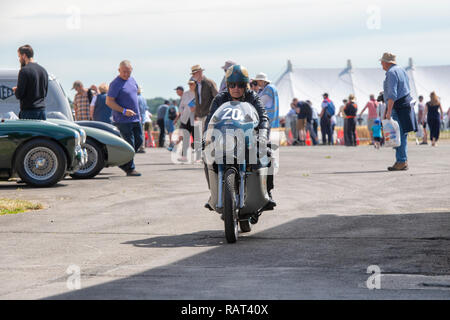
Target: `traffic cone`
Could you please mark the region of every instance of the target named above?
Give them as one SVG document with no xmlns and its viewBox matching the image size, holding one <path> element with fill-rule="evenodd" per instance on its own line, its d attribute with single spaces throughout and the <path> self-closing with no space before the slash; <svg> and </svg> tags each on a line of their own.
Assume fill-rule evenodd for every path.
<svg viewBox="0 0 450 320">
<path fill-rule="evenodd" d="M 310 146 L 312 145 L 312 141 L 311 140 L 309 131 L 307 131 L 306 136 L 306 145 Z"/>
<path fill-rule="evenodd" d="M 337 137 L 340 145 L 344 145 L 345 143 L 344 138 L 344 134 L 343 129 L 339 129 L 341 130 L 338 130 Z"/>
<path fill-rule="evenodd" d="M 150 133 L 152 134 L 148 135 L 147 131 L 146 134 L 148 136 L 149 136 L 148 139 L 148 145 L 146 146 L 153 148 L 155 148 L 156 147 L 153 135 L 153 132 Z"/>
</svg>

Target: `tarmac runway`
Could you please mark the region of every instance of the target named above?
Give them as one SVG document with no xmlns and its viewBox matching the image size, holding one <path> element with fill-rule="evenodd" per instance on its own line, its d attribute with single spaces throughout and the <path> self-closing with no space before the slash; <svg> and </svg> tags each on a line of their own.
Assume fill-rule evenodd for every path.
<svg viewBox="0 0 450 320">
<path fill-rule="evenodd" d="M 0 299 L 271 299 L 450 299 L 450 144 L 442 143 L 438 147 L 409 145 L 409 170 L 404 172 L 389 172 L 385 169 L 394 162 L 394 150 L 385 148 L 377 151 L 372 147 L 283 147 L 279 149 L 280 161 L 273 194 L 278 205 L 274 211 L 264 213 L 250 233 L 242 234 L 236 244 L 226 244 L 223 223 L 218 214 L 202 208 L 209 195 L 201 164 L 173 164 L 169 152 L 164 149 L 147 149 L 147 154 L 136 154 L 136 167 L 143 177 L 127 177 L 117 168 L 105 168 L 97 178 L 89 180 L 74 180 L 67 178 L 51 189 L 35 189 L 12 182 L 0 182 L 0 197 L 25 199 L 44 203 L 44 210 L 0 217 Z"/>
</svg>

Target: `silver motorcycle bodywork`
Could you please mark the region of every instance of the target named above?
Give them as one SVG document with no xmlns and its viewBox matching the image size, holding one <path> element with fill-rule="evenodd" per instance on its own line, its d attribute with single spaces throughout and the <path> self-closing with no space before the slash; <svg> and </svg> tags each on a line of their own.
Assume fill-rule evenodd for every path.
<svg viewBox="0 0 450 320">
<path fill-rule="evenodd" d="M 259 160 L 254 163 L 250 163 L 248 158 L 237 163 L 224 163 L 225 155 L 217 152 L 217 147 L 213 151 L 213 156 L 209 157 L 209 161 L 205 161 L 207 165 L 207 173 L 209 180 L 209 186 L 211 195 L 208 203 L 217 213 L 222 213 L 224 188 L 223 174 L 227 168 L 234 167 L 239 178 L 237 189 L 239 192 L 237 196 L 237 204 L 239 211 L 239 220 L 248 219 L 253 215 L 258 216 L 269 201 L 269 197 L 267 189 L 267 176 L 269 172 L 269 167 L 261 164 Z M 212 131 L 221 132 L 225 132 L 225 130 L 241 130 L 245 131 L 245 143 L 240 144 L 240 148 L 244 148 L 251 149 L 255 143 L 256 132 L 259 122 L 259 117 L 254 107 L 245 102 L 229 102 L 224 104 L 214 113 L 209 124 L 205 140 L 205 146 L 211 146 L 214 144 Z M 234 158 L 236 162 L 237 154 L 242 154 L 243 150 L 237 150 L 239 143 L 236 143 L 235 149 L 226 151 L 233 154 L 228 158 Z"/>
</svg>

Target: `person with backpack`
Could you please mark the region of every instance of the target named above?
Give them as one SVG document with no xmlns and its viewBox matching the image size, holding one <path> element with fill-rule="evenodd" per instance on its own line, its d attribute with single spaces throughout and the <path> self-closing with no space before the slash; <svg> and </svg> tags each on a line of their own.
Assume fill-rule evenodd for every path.
<svg viewBox="0 0 450 320">
<path fill-rule="evenodd" d="M 349 94 L 348 102 L 343 111 L 345 112 L 347 124 L 346 127 L 346 132 L 344 132 L 346 146 L 356 146 L 356 122 L 357 110 L 358 108 L 356 103 L 355 102 L 355 97 L 353 94 Z"/>
<path fill-rule="evenodd" d="M 173 102 L 168 106 L 164 120 L 165 120 L 165 126 L 169 136 L 169 146 L 167 149 L 171 152 L 174 146 L 174 143 L 172 139 L 172 136 L 175 129 L 175 125 L 179 117 L 178 107 L 175 105 L 175 101 L 171 101 Z"/>
<path fill-rule="evenodd" d="M 319 116 L 320 118 L 320 122 L 322 137 L 322 141 L 323 145 L 327 144 L 332 145 L 334 144 L 333 139 L 333 134 L 331 120 L 335 113 L 335 107 L 333 103 L 329 98 L 328 93 L 324 93 L 323 95 L 322 110 Z"/>
</svg>

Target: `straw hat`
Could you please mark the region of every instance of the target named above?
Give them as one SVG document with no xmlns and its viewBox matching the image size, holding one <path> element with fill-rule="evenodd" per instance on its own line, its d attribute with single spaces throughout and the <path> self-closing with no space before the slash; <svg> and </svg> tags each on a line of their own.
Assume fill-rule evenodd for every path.
<svg viewBox="0 0 450 320">
<path fill-rule="evenodd" d="M 266 74 L 261 72 L 262 73 L 257 74 L 255 78 L 252 80 L 260 81 L 264 81 L 268 83 L 272 82 L 268 79 L 268 78 Z"/>
<path fill-rule="evenodd" d="M 191 74 L 193 74 L 199 71 L 203 71 L 204 70 L 203 67 L 202 69 L 200 65 L 195 65 L 191 67 Z"/>
<path fill-rule="evenodd" d="M 379 60 L 381 61 L 385 61 L 383 62 L 389 63 L 396 64 L 396 55 L 395 55 L 391 53 L 385 52 L 387 53 L 384 53 L 381 59 Z"/>
</svg>

